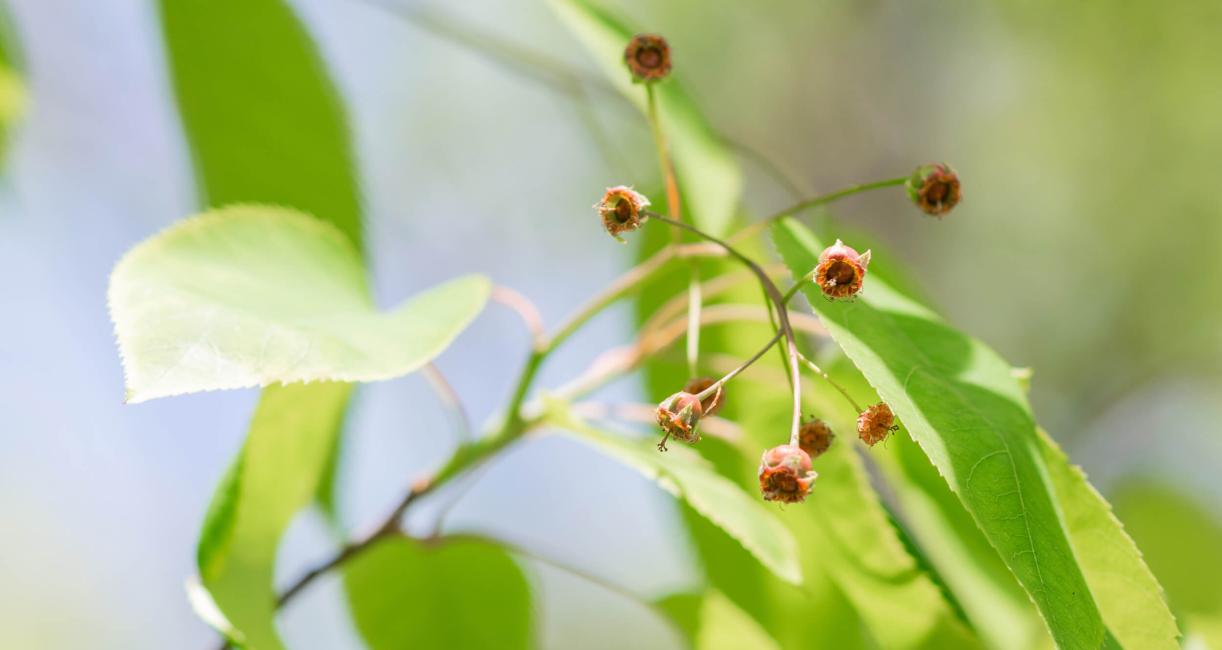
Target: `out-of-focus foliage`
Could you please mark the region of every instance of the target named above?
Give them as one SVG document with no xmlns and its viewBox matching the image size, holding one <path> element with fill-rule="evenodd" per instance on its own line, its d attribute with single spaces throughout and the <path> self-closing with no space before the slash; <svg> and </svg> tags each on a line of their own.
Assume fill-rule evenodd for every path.
<svg viewBox="0 0 1222 650">
<path fill-rule="evenodd" d="M 25 84 L 19 73 L 19 60 L 15 35 L 5 6 L 0 3 L 0 169 L 2 169 L 11 129 L 26 111 L 27 95 Z"/>
<path fill-rule="evenodd" d="M 379 312 L 370 298 L 364 266 L 353 244 L 331 225 L 298 212 L 269 206 L 235 205 L 189 218 L 133 249 L 116 267 L 111 282 L 109 301 L 127 377 L 128 399 L 132 402 L 199 391 L 319 381 L 377 381 L 410 373 L 440 354 L 482 309 L 490 291 L 490 282 L 482 276 L 461 277 L 416 296 L 388 313 Z"/>
<path fill-rule="evenodd" d="M 532 647 L 532 616 L 529 584 L 516 562 L 504 549 L 488 541 L 457 538 L 425 543 L 400 537 L 391 537 L 381 541 L 344 570 L 344 583 L 353 618 L 370 650 L 489 648 L 524 650 Z"/>
</svg>

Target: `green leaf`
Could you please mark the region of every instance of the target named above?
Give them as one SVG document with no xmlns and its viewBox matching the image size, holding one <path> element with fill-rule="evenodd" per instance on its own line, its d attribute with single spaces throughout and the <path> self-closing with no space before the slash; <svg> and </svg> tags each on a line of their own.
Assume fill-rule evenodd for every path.
<svg viewBox="0 0 1222 650">
<path fill-rule="evenodd" d="M 314 381 L 377 381 L 408 374 L 438 355 L 482 309 L 491 287 L 483 276 L 465 276 L 424 292 L 387 314 L 377 311 L 369 296 L 361 260 L 356 251 L 334 227 L 295 211 L 265 206 L 241 205 L 215 210 L 179 223 L 131 250 L 115 268 L 110 285 L 110 306 L 124 363 L 130 402 L 198 391 Z"/>
<path fill-rule="evenodd" d="M 1121 646 L 1128 648 L 1178 648 L 1178 630 L 1173 616 L 1164 600 L 1161 587 L 1145 563 L 1139 550 L 1112 511 L 1110 504 L 1091 486 L 1082 470 L 1069 462 L 1068 457 L 1044 431 L 1039 430 L 1039 441 L 1075 551 L 1108 628 Z"/>
<path fill-rule="evenodd" d="M 861 460 L 853 448 L 856 444 L 851 435 L 842 435 L 815 463 L 819 474 L 815 489 L 806 502 L 817 523 L 814 547 L 828 556 L 827 567 L 833 578 L 852 603 L 876 640 L 885 648 L 974 648 L 982 646 L 963 624 L 936 585 L 906 549 L 869 483 Z"/>
<path fill-rule="evenodd" d="M 343 107 L 311 39 L 292 10 L 281 0 L 161 0 L 160 5 L 173 87 L 194 158 L 204 205 L 217 206 L 240 202 L 272 203 L 292 207 L 334 224 L 358 249 L 362 248 L 361 211 L 356 169 Z"/>
<path fill-rule="evenodd" d="M 1011 367 L 984 345 L 948 327 L 929 310 L 896 292 L 878 278 L 867 278 L 864 294 L 854 301 L 826 301 L 816 287 L 806 287 L 805 294 L 835 340 L 894 411 L 937 468 L 1039 608 L 1054 639 L 1062 647 L 1099 648 L 1109 635 L 1075 555 L 1060 515 L 1025 395 L 1010 373 Z M 774 225 L 773 234 L 780 252 L 796 278 L 812 270 L 823 247 L 806 229 L 791 220 Z"/>
<path fill-rule="evenodd" d="M 759 624 L 719 591 L 712 589 L 702 595 L 692 594 L 676 594 L 660 600 L 657 604 L 658 608 L 665 612 L 676 622 L 686 635 L 692 650 L 737 650 L 743 648 L 763 650 L 779 650 L 780 646 Z"/>
<path fill-rule="evenodd" d="M 694 454 L 677 446 L 665 454 L 656 450 L 652 444 L 644 445 L 595 429 L 566 411 L 563 404 L 551 403 L 548 408 L 547 421 L 572 437 L 621 462 L 654 480 L 664 489 L 685 502 L 740 543 L 762 564 L 780 578 L 794 584 L 801 584 L 801 571 L 795 542 L 787 529 L 766 509 L 762 500 L 749 496 L 730 481 L 715 473 L 710 466 Z"/>
<path fill-rule="evenodd" d="M 678 183 L 686 204 L 686 211 L 700 228 L 716 236 L 726 234 L 737 209 L 742 189 L 741 171 L 734 157 L 714 131 L 690 97 L 673 77 L 655 84 L 661 122 L 670 144 Z M 622 21 L 584 0 L 551 0 L 551 6 L 593 55 L 613 85 L 644 113 L 646 109 L 645 87 L 633 83 L 623 61 L 623 51 L 636 31 Z"/>
<path fill-rule="evenodd" d="M 1146 560 L 1165 588 L 1172 607 L 1183 623 L 1186 636 L 1184 647 L 1222 648 L 1222 559 L 1217 552 L 1222 546 L 1222 521 L 1214 510 L 1209 507 L 1210 495 L 1180 490 L 1169 485 L 1153 482 L 1148 478 L 1130 478 L 1112 492 L 1112 501 L 1126 528 L 1140 546 Z"/>
<path fill-rule="evenodd" d="M 276 594 L 273 587 L 275 559 L 280 537 L 296 513 L 312 501 L 324 465 L 339 429 L 352 384 L 317 383 L 304 386 L 267 388 L 259 402 L 243 449 L 213 498 L 201 535 L 198 550 L 199 577 L 231 628 L 230 637 L 247 649 L 262 650 L 281 648 L 274 625 Z"/>
<path fill-rule="evenodd" d="M 354 559 L 344 570 L 344 582 L 355 624 L 371 650 L 446 650 L 461 648 L 525 649 L 531 647 L 531 600 L 528 582 L 508 551 L 490 542 L 447 537 L 428 544 L 401 537 L 389 537 Z"/>
</svg>

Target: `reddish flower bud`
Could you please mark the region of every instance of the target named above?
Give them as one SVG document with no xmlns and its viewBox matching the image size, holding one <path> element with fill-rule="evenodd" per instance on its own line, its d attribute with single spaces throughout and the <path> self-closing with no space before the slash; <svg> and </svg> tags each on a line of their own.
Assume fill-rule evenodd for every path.
<svg viewBox="0 0 1222 650">
<path fill-rule="evenodd" d="M 693 394 L 686 392 L 679 392 L 667 398 L 660 403 L 656 411 L 656 421 L 665 433 L 664 437 L 658 445 L 659 451 L 666 451 L 665 441 L 672 436 L 689 444 L 697 442 L 700 438 L 697 426 L 703 414 L 703 408 L 701 402 Z"/>
<path fill-rule="evenodd" d="M 799 447 L 790 445 L 781 445 L 768 450 L 763 454 L 759 468 L 759 478 L 760 488 L 765 500 L 792 503 L 803 501 L 811 489 L 817 474 L 813 471 L 810 456 Z"/>
<path fill-rule="evenodd" d="M 814 419 L 803 424 L 799 430 L 799 444 L 802 450 L 812 458 L 817 457 L 825 452 L 830 446 L 835 436 L 826 422 L 819 419 Z"/>
<path fill-rule="evenodd" d="M 861 290 L 871 253 L 868 249 L 863 255 L 837 239 L 835 244 L 827 248 L 821 253 L 815 271 L 815 281 L 827 298 L 848 298 L 854 296 Z"/>
<path fill-rule="evenodd" d="M 857 429 L 860 439 L 868 445 L 872 446 L 883 440 L 892 432 L 898 430 L 899 426 L 894 424 L 894 414 L 888 405 L 882 402 L 870 406 L 860 414 L 857 420 Z"/>
<path fill-rule="evenodd" d="M 644 196 L 634 191 L 631 187 L 623 186 L 617 186 L 607 189 L 601 201 L 594 206 L 601 216 L 605 230 L 619 241 L 624 241 L 618 234 L 635 230 L 641 226 L 641 210 L 650 205 L 649 200 Z"/>
<path fill-rule="evenodd" d="M 933 163 L 923 165 L 917 168 L 907 182 L 907 189 L 911 199 L 921 210 L 930 215 L 940 217 L 946 214 L 958 204 L 961 198 L 961 190 L 960 181 L 955 171 L 947 163 Z"/>
<path fill-rule="evenodd" d="M 667 42 L 662 36 L 651 34 L 638 34 L 631 39 L 624 51 L 624 61 L 632 75 L 634 82 L 641 83 L 649 83 L 663 79 L 669 74 L 671 67 L 669 47 Z"/>
<path fill-rule="evenodd" d="M 719 386 L 713 393 L 701 401 L 701 403 L 705 416 L 712 416 L 717 414 L 721 409 L 724 403 L 724 384 Z M 692 378 L 683 388 L 683 392 L 697 395 L 715 384 L 716 380 L 709 377 Z"/>
</svg>

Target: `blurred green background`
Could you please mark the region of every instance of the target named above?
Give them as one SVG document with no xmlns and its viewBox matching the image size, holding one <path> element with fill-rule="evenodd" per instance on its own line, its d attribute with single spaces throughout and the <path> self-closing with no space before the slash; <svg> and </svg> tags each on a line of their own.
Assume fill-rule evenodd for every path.
<svg viewBox="0 0 1222 650">
<path fill-rule="evenodd" d="M 1037 416 L 1114 505 L 1161 580 L 1182 623 L 1197 635 L 1222 635 L 1222 392 L 1222 2 L 755 2 L 609 0 L 604 4 L 672 42 L 676 74 L 725 137 L 764 155 L 808 192 L 904 174 L 926 160 L 949 160 L 964 180 L 964 203 L 941 223 L 920 216 L 897 190 L 856 197 L 834 206 L 833 214 L 873 234 L 907 265 L 924 296 L 954 323 L 1035 372 L 1032 393 Z M 186 609 L 180 585 L 191 569 L 192 541 L 213 483 L 238 444 L 253 395 L 200 396 L 131 410 L 119 407 L 120 378 L 102 298 L 109 265 L 132 243 L 193 210 L 193 178 L 165 73 L 159 27 L 152 3 L 88 0 L 8 0 L 7 60 L 18 61 L 30 95 L 25 117 L 11 129 L 0 191 L 0 302 L 9 316 L 0 327 L 0 504 L 8 531 L 0 540 L 0 645 L 16 647 L 194 647 L 213 637 Z M 536 298 L 551 323 L 630 262 L 630 250 L 609 251 L 588 207 L 604 185 L 654 179 L 653 151 L 642 121 L 625 105 L 594 92 L 578 103 L 592 110 L 610 147 L 593 138 L 571 99 L 383 7 L 430 7 L 475 30 L 527 45 L 596 75 L 591 61 L 542 1 L 294 0 L 341 89 L 357 143 L 378 292 L 388 300 L 455 273 L 480 269 Z M 622 625 L 643 612 L 578 597 L 584 587 L 544 576 L 552 594 L 542 637 L 549 647 L 571 647 L 575 639 L 610 647 L 659 642 L 661 631 Z M 507 317 L 470 336 L 447 368 L 482 418 L 497 401 L 521 349 Z M 354 462 L 371 465 L 348 496 L 354 522 L 378 513 L 401 469 L 378 453 L 386 441 L 358 444 Z M 376 441 L 410 406 L 399 391 L 427 401 L 427 389 L 411 381 L 370 390 L 355 427 Z M 666 545 L 672 513 L 643 493 L 584 496 L 621 502 L 607 521 L 655 521 L 655 545 Z M 747 208 L 759 215 L 791 202 L 789 195 L 751 157 L 745 157 Z M 647 593 L 687 579 L 681 558 L 640 560 L 623 578 Z M 582 528 L 620 549 L 602 560 L 612 575 L 651 546 L 624 541 L 573 505 Z M 624 312 L 558 363 L 553 379 L 582 366 L 594 346 L 629 336 Z M 493 510 L 545 540 L 521 503 L 497 492 L 464 515 L 474 522 Z M 443 450 L 438 442 L 410 448 L 422 467 Z M 302 647 L 335 647 L 343 643 L 328 635 L 296 639 Z M 309 539 L 285 552 L 312 558 Z M 547 487 L 521 488 L 542 499 Z"/>
</svg>

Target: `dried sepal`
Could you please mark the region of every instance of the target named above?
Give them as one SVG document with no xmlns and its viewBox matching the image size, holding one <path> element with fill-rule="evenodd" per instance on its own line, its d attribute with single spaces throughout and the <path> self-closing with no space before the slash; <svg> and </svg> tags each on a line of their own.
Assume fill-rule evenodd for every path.
<svg viewBox="0 0 1222 650">
<path fill-rule="evenodd" d="M 663 400 L 658 406 L 656 412 L 656 420 L 665 435 L 658 445 L 659 451 L 666 451 L 666 441 L 672 437 L 692 445 L 700 439 L 698 424 L 704 413 L 700 400 L 693 394 L 686 392 L 679 392 Z"/>
<path fill-rule="evenodd" d="M 843 298 L 851 298 L 861 291 L 871 255 L 869 250 L 860 254 L 854 249 L 844 244 L 841 240 L 837 239 L 834 245 L 828 247 L 820 254 L 818 263 L 814 272 L 814 280 L 825 296 L 832 299 Z"/>
<path fill-rule="evenodd" d="M 919 166 L 908 180 L 906 185 L 910 198 L 917 207 L 927 214 L 940 218 L 953 209 L 960 201 L 962 197 L 961 184 L 956 172 L 948 163 L 931 163 Z"/>
<path fill-rule="evenodd" d="M 898 430 L 899 426 L 894 423 L 894 415 L 891 409 L 887 404 L 881 402 L 870 406 L 860 414 L 857 420 L 857 431 L 860 439 L 868 445 L 872 446 L 883 440 L 891 433 Z"/>
<path fill-rule="evenodd" d="M 760 488 L 764 499 L 768 501 L 777 501 L 785 503 L 794 503 L 803 501 L 812 488 L 817 475 L 812 469 L 811 457 L 798 446 L 782 445 L 766 450 L 762 456 L 758 472 Z"/>
<path fill-rule="evenodd" d="M 634 231 L 639 228 L 642 222 L 641 211 L 651 204 L 648 198 L 629 187 L 623 185 L 608 188 L 600 202 L 594 206 L 600 215 L 605 229 L 618 241 L 625 242 L 619 233 Z"/>
<path fill-rule="evenodd" d="M 667 41 L 659 35 L 653 34 L 638 34 L 631 39 L 624 50 L 624 60 L 635 83 L 651 83 L 665 78 L 671 70 L 670 50 Z"/>
<path fill-rule="evenodd" d="M 835 436 L 828 424 L 822 420 L 816 418 L 802 424 L 799 430 L 799 447 L 813 459 L 819 456 L 828 450 Z"/>
</svg>

